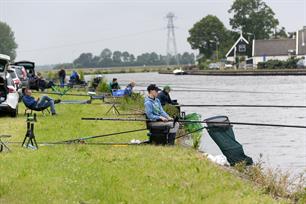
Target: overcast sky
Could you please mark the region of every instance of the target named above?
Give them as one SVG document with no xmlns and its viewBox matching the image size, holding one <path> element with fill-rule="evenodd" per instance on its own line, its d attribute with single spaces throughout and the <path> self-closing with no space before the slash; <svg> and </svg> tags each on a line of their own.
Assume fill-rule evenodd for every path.
<svg viewBox="0 0 306 204">
<path fill-rule="evenodd" d="M 228 11 L 233 1 L 229 0 L 143 0 L 139 1 L 125 0 L 51 0 L 0 0 L 0 20 L 9 24 L 15 33 L 16 42 L 18 43 L 17 56 L 17 60 L 32 60 L 39 64 L 51 64 L 69 62 L 76 58 L 83 52 L 90 52 L 95 55 L 99 55 L 103 48 L 109 48 L 113 51 L 118 50 L 123 51 L 127 51 L 136 55 L 146 52 L 155 52 L 165 54 L 167 36 L 166 27 L 167 21 L 165 17 L 167 13 L 171 11 L 177 16 L 174 23 L 177 28 L 175 29 L 178 52 L 192 51 L 187 41 L 188 31 L 193 25 L 197 21 L 209 14 L 216 15 L 229 29 L 229 16 Z M 306 0 L 264 0 L 272 8 L 280 22 L 280 25 L 285 27 L 289 31 L 295 31 L 306 24 Z"/>
</svg>

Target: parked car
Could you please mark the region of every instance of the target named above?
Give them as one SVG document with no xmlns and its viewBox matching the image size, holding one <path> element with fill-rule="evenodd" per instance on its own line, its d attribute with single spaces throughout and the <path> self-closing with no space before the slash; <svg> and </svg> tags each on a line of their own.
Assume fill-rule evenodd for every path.
<svg viewBox="0 0 306 204">
<path fill-rule="evenodd" d="M 17 74 L 15 69 L 10 69 L 10 66 L 7 70 L 7 72 L 10 76 L 14 83 L 17 89 L 21 89 L 21 82 Z"/>
<path fill-rule="evenodd" d="M 18 76 L 15 69 L 13 69 L 9 66 L 7 70 L 7 73 L 12 80 L 15 86 L 17 93 L 18 91 L 19 97 L 19 101 L 20 103 L 23 94 L 22 93 L 22 86 L 21 81 Z"/>
<path fill-rule="evenodd" d="M 9 56 L 0 54 L 0 112 L 9 112 L 12 117 L 16 117 L 18 114 L 18 109 L 19 95 L 17 91 L 17 88 L 11 76 L 7 71 L 10 59 L 10 57 Z"/>
<path fill-rule="evenodd" d="M 221 63 L 211 63 L 208 65 L 209 69 L 220 69 L 221 65 Z"/>
<path fill-rule="evenodd" d="M 230 63 L 226 63 L 224 66 L 225 69 L 232 69 L 233 67 L 234 66 Z"/>
<path fill-rule="evenodd" d="M 27 73 L 28 81 L 28 86 L 30 89 L 39 90 L 38 82 L 38 78 L 35 71 L 35 64 L 34 62 L 26 61 L 20 61 L 12 64 L 12 65 L 19 66 L 23 66 L 25 69 Z"/>
<path fill-rule="evenodd" d="M 306 68 L 306 59 L 300 59 L 297 63 L 297 68 Z"/>
<path fill-rule="evenodd" d="M 9 69 L 14 69 L 17 75 L 20 80 L 21 84 L 21 88 L 25 88 L 28 87 L 28 80 L 27 73 L 24 67 L 22 66 L 11 65 L 10 64 Z"/>
</svg>

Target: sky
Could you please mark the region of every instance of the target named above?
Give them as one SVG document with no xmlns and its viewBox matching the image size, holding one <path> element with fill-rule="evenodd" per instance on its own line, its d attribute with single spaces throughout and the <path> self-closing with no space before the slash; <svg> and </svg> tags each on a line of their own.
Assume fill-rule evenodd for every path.
<svg viewBox="0 0 306 204">
<path fill-rule="evenodd" d="M 174 20 L 176 40 L 178 52 L 194 52 L 187 41 L 189 35 L 188 30 L 198 21 L 210 14 L 215 15 L 223 22 L 226 27 L 230 28 L 228 11 L 233 2 L 232 0 L 134 0 L 31 0 L 0 0 L 0 21 L 5 22 L 10 25 L 15 34 L 15 39 L 18 45 L 16 60 L 31 60 L 40 65 L 71 62 L 84 52 L 90 52 L 98 56 L 105 47 L 112 50 L 127 51 L 136 55 L 148 52 L 166 53 L 167 32 L 166 28 L 167 23 L 166 14 L 172 12 L 177 16 Z M 306 0 L 264 0 L 273 10 L 280 22 L 280 26 L 284 26 L 287 31 L 295 31 L 306 25 Z"/>
</svg>

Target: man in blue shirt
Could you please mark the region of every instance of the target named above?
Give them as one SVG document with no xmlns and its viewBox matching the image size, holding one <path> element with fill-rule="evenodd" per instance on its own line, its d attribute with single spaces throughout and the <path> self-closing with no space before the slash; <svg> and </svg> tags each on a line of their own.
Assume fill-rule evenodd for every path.
<svg viewBox="0 0 306 204">
<path fill-rule="evenodd" d="M 149 122 L 149 126 L 153 128 L 156 127 L 166 126 L 170 127 L 170 130 L 168 136 L 168 144 L 169 144 L 173 145 L 174 143 L 177 131 L 178 131 L 179 125 L 176 121 L 175 125 L 171 120 L 173 120 L 163 109 L 159 100 L 157 97 L 159 89 L 155 84 L 151 84 L 147 87 L 148 95 L 145 99 L 144 106 L 145 104 L 145 111 L 147 118 L 154 122 Z"/>
<path fill-rule="evenodd" d="M 54 104 L 60 102 L 60 100 L 55 100 L 55 101 L 47 96 L 43 96 L 39 99 L 38 97 L 37 101 L 34 97 L 30 96 L 32 95 L 32 91 L 29 89 L 25 89 L 24 92 L 23 101 L 26 105 L 27 106 L 34 109 L 45 108 L 50 107 L 52 115 L 56 115 L 55 106 Z"/>
</svg>

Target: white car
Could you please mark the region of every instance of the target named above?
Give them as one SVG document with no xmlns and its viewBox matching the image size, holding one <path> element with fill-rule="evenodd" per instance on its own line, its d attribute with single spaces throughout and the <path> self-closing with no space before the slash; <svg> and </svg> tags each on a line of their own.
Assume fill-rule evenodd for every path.
<svg viewBox="0 0 306 204">
<path fill-rule="evenodd" d="M 300 59 L 297 63 L 297 68 L 306 68 L 306 59 Z"/>
<path fill-rule="evenodd" d="M 209 69 L 220 69 L 221 65 L 221 63 L 211 63 L 208 65 Z"/>
<path fill-rule="evenodd" d="M 9 112 L 12 117 L 16 117 L 18 114 L 18 110 L 19 94 L 18 94 L 16 85 L 15 85 L 11 76 L 7 71 L 8 66 L 9 64 L 10 58 L 9 56 L 0 54 L 0 112 Z"/>
</svg>

